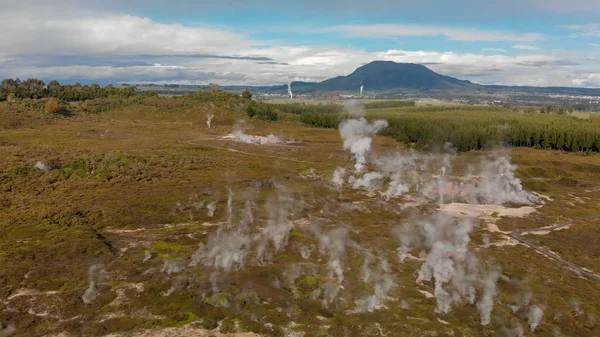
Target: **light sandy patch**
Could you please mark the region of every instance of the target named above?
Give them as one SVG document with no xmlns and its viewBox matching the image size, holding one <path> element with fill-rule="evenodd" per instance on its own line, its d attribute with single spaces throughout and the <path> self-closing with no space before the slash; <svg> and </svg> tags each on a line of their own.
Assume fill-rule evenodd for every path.
<svg viewBox="0 0 600 337">
<path fill-rule="evenodd" d="M 116 234 L 126 234 L 139 232 L 147 230 L 144 228 L 139 228 L 137 229 L 106 229 L 105 231 L 109 233 Z"/>
<path fill-rule="evenodd" d="M 554 199 L 550 197 L 534 192 L 531 193 L 539 198 L 550 202 L 550 201 L 554 201 Z"/>
<path fill-rule="evenodd" d="M 147 230 L 154 230 L 169 229 L 181 227 L 195 226 L 200 225 L 205 227 L 209 227 L 218 226 L 224 224 L 224 222 L 213 222 L 215 223 L 207 222 L 202 223 L 198 222 L 186 222 L 184 223 L 162 224 L 157 225 L 157 228 L 153 228 L 147 229 L 148 228 L 126 229 L 107 229 L 106 232 L 114 234 L 129 234 L 146 231 Z"/>
<path fill-rule="evenodd" d="M 29 296 L 39 296 L 43 295 L 47 296 L 54 295 L 58 294 L 58 291 L 48 291 L 44 292 L 33 289 L 21 288 L 22 289 L 18 289 L 16 293 L 8 297 L 7 299 L 10 300 L 20 297 Z"/>
<path fill-rule="evenodd" d="M 490 221 L 494 221 L 499 217 L 505 217 L 522 218 L 536 211 L 535 208 L 527 206 L 516 208 L 510 208 L 499 205 L 484 205 L 476 204 L 454 203 L 444 204 L 439 206 L 438 210 L 448 214 L 454 217 L 463 218 L 477 218 Z M 497 215 L 494 217 L 491 215 L 493 214 Z"/>
<path fill-rule="evenodd" d="M 427 299 L 432 298 L 436 297 L 431 293 L 427 291 L 419 289 L 417 289 L 418 291 L 424 295 Z"/>
<path fill-rule="evenodd" d="M 420 258 L 413 255 L 409 253 L 406 253 L 402 256 L 406 259 L 409 259 L 417 261 L 421 261 L 422 262 L 426 260 L 424 258 Z"/>
<path fill-rule="evenodd" d="M 574 223 L 568 225 L 554 229 L 548 229 L 551 227 L 544 227 L 529 231 L 524 231 L 520 233 L 523 235 L 531 234 L 536 235 L 547 235 L 551 233 L 552 232 L 564 230 L 569 229 Z"/>
<path fill-rule="evenodd" d="M 237 133 L 235 134 L 228 134 L 220 138 L 221 140 L 234 141 L 249 144 L 265 145 L 268 144 L 283 144 L 284 142 L 278 137 L 272 134 L 267 136 L 249 135 L 242 133 Z"/>
<path fill-rule="evenodd" d="M 125 303 L 127 303 L 128 297 L 127 299 L 126 290 L 129 289 L 133 289 L 138 293 L 140 293 L 144 291 L 144 284 L 142 283 L 127 283 L 119 286 L 120 287 L 114 291 L 117 295 L 117 297 L 112 302 L 107 305 L 112 306 L 119 306 Z"/>
<path fill-rule="evenodd" d="M 127 313 L 120 311 L 110 313 L 102 315 L 98 317 L 98 322 L 101 323 L 111 319 L 127 317 L 132 318 L 136 318 L 148 320 L 160 320 L 165 319 L 165 316 L 151 314 L 146 310 L 142 310 L 135 312 L 131 313 Z M 131 336 L 131 334 L 126 334 L 126 336 Z M 122 336 L 120 335 L 114 335 L 117 336 Z M 146 335 L 141 335 L 144 336 Z"/>
<path fill-rule="evenodd" d="M 439 318 L 437 318 L 438 322 L 439 322 L 445 325 L 450 325 L 450 323 L 446 321 Z"/>
<path fill-rule="evenodd" d="M 490 222 L 486 223 L 486 229 L 491 232 L 494 233 L 510 234 L 510 231 L 504 231 L 500 230 L 498 226 L 494 223 L 493 222 Z"/>
<path fill-rule="evenodd" d="M 495 247 L 514 246 L 521 244 L 520 242 L 516 240 L 511 237 L 507 236 L 503 236 L 501 241 L 498 241 L 491 243 L 488 244 L 488 248 L 493 246 Z"/>
</svg>

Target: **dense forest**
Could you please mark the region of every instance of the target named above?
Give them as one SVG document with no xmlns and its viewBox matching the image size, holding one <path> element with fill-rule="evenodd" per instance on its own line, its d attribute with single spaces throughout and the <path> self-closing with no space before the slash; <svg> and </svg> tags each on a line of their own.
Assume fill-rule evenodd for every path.
<svg viewBox="0 0 600 337">
<path fill-rule="evenodd" d="M 279 111 L 284 113 L 297 114 L 310 114 L 315 113 L 319 114 L 328 113 L 343 113 L 345 109 L 344 105 L 333 103 L 323 103 L 313 104 L 301 103 L 269 104 Z M 364 106 L 367 109 L 402 107 L 415 107 L 415 101 L 399 100 L 391 100 L 389 101 L 378 101 L 365 103 Z"/>
<path fill-rule="evenodd" d="M 8 78 L 3 80 L 0 84 L 0 101 L 9 100 L 12 98 L 27 99 L 37 99 L 51 97 L 64 101 L 82 101 L 90 99 L 113 97 L 130 97 L 136 94 L 136 87 L 117 88 L 110 85 L 103 87 L 97 84 L 87 85 L 81 85 L 79 82 L 74 85 L 62 85 L 56 80 L 51 81 L 46 85 L 44 81 L 32 78 L 24 81 L 17 79 Z"/>
<path fill-rule="evenodd" d="M 390 125 L 380 133 L 419 148 L 442 148 L 444 143 L 451 142 L 460 152 L 490 148 L 499 146 L 518 147 L 530 147 L 578 152 L 600 152 L 600 118 L 581 119 L 567 115 L 543 113 L 546 109 L 530 113 L 518 112 L 502 107 L 461 106 L 451 107 L 434 107 L 423 107 L 369 110 L 368 119 L 386 119 Z M 333 113 L 308 113 L 300 116 L 300 122 L 319 127 L 336 128 L 344 116 Z"/>
</svg>

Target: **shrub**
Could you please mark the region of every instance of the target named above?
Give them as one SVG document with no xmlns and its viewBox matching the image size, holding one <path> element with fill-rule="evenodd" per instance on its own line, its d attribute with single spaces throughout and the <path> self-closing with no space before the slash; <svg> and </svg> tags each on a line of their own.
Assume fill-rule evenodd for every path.
<svg viewBox="0 0 600 337">
<path fill-rule="evenodd" d="M 62 107 L 60 103 L 57 99 L 53 98 L 51 98 L 46 101 L 45 106 L 45 110 L 47 113 L 54 114 L 58 114 L 62 113 Z"/>
</svg>

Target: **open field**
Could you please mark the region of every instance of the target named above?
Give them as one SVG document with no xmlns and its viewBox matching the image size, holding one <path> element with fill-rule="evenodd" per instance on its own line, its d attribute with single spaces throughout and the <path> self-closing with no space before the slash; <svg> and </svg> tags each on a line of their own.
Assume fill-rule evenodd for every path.
<svg viewBox="0 0 600 337">
<path fill-rule="evenodd" d="M 0 336 L 157 336 L 178 335 L 201 336 L 358 336 L 419 336 L 600 336 L 600 283 L 579 275 L 508 237 L 512 230 L 546 226 L 576 218 L 600 214 L 600 155 L 522 148 L 481 151 L 433 153 L 414 151 L 391 137 L 374 136 L 363 167 L 355 168 L 361 162 L 344 149 L 337 129 L 315 128 L 286 119 L 273 122 L 249 119 L 237 101 L 177 97 L 90 101 L 71 107 L 71 116 L 45 114 L 42 105 L 30 102 L 0 103 L 0 256 Z M 546 235 L 526 236 L 575 264 L 600 274 L 599 221 L 589 221 Z M 423 277 L 439 246 L 446 247 L 438 259 L 453 266 L 444 272 L 431 265 L 432 278 Z M 393 110 L 369 111 L 369 118 L 392 118 Z M 503 177 L 514 173 L 518 177 L 506 185 Z M 380 173 L 382 177 L 368 181 L 366 173 Z M 215 114 L 210 129 L 206 124 L 208 114 Z M 482 192 L 488 179 L 498 183 Z M 483 317 L 491 301 L 488 323 Z"/>
</svg>

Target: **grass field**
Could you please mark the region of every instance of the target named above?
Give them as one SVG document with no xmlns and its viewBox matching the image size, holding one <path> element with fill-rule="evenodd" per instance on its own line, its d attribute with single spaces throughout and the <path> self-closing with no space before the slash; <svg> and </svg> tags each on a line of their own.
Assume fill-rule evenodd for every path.
<svg viewBox="0 0 600 337">
<path fill-rule="evenodd" d="M 84 107 L 74 107 L 70 116 L 47 115 L 34 103 L 0 103 L 0 323 L 6 327 L 15 324 L 14 336 L 100 336 L 118 332 L 128 337 L 144 329 L 193 329 L 198 336 L 251 332 L 268 336 L 303 335 L 314 336 L 368 336 L 512 336 L 521 325 L 530 336 L 599 336 L 600 332 L 600 284 L 577 275 L 556 262 L 522 245 L 482 246 L 483 235 L 491 235 L 491 242 L 505 242 L 507 235 L 487 230 L 487 220 L 477 219 L 468 246 L 484 269 L 501 271 L 490 325 L 481 325 L 476 304 L 458 303 L 448 314 L 436 313 L 436 299 L 425 296 L 423 292 L 434 293 L 433 282 L 416 283 L 416 274 L 423 262 L 413 258 L 398 264 L 398 242 L 391 234 L 397 226 L 435 213 L 436 202 L 414 204 L 411 195 L 387 199 L 374 192 L 344 186 L 341 190 L 331 187 L 331 176 L 338 166 L 351 169 L 354 164 L 335 129 L 321 129 L 286 120 L 274 122 L 249 120 L 237 106 L 179 98 L 138 98 L 118 103 L 108 101 L 86 102 Z M 525 188 L 549 198 L 530 217 L 500 217 L 494 220 L 501 231 L 548 226 L 560 220 L 600 214 L 600 156 L 518 147 L 503 152 L 510 155 Z M 226 270 L 189 263 L 200 245 L 229 232 L 220 229 L 247 220 L 249 208 L 252 212 L 251 232 L 258 237 L 275 222 L 285 222 L 285 244 L 277 250 L 277 235 L 267 240 L 265 260 L 253 261 L 258 254 L 253 247 L 243 268 Z M 544 236 L 534 236 L 536 242 L 599 274 L 600 222 L 590 222 Z M 394 284 L 377 310 L 352 314 L 360 297 L 376 293 L 375 285 L 364 279 L 365 266 L 370 266 L 375 279 L 390 275 Z M 220 138 L 233 131 L 237 120 L 246 118 L 247 134 L 264 136 L 271 134 L 294 142 L 272 145 L 245 144 Z M 345 250 L 341 256 L 344 278 L 342 290 L 329 271 L 336 229 L 347 229 Z M 460 176 L 490 153 L 479 150 L 455 155 L 451 174 Z M 408 156 L 411 151 L 391 137 L 375 136 L 372 153 Z M 531 291 L 531 304 L 543 308 L 544 315 L 535 331 L 530 331 L 527 306 L 515 312 L 510 308 Z M 369 253 L 390 265 L 381 269 L 364 261 Z M 89 288 L 96 297 L 88 304 L 81 299 Z M 311 258 L 302 258 L 304 247 L 313 247 Z M 214 112 L 212 128 L 207 128 L 206 117 Z M 327 295 L 337 289 L 340 293 L 327 303 Z M 319 252 L 323 237 L 332 240 Z M 387 117 L 385 112 L 374 111 L 372 116 Z M 216 209 L 212 217 L 207 210 L 212 203 Z M 45 169 L 33 168 L 40 161 Z"/>
</svg>

